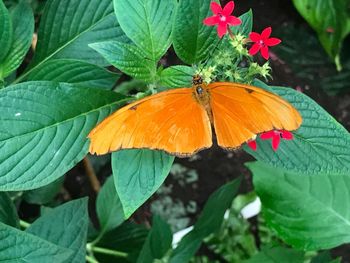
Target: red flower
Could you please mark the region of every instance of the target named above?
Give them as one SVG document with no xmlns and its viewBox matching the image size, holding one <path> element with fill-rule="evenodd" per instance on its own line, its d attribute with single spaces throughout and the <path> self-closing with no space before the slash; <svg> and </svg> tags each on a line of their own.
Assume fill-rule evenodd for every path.
<svg viewBox="0 0 350 263">
<path fill-rule="evenodd" d="M 263 140 L 272 139 L 272 147 L 275 152 L 278 148 L 280 143 L 280 139 L 291 140 L 293 139 L 293 135 L 291 132 L 284 130 L 272 130 L 261 134 L 260 137 Z"/>
<path fill-rule="evenodd" d="M 209 17 L 203 20 L 204 24 L 209 26 L 218 25 L 217 30 L 219 37 L 221 38 L 226 34 L 228 25 L 235 26 L 239 25 L 241 24 L 241 20 L 235 16 L 231 16 L 232 11 L 233 13 L 234 7 L 234 3 L 235 2 L 231 1 L 227 3 L 223 9 L 221 7 L 218 3 L 214 2 L 211 2 L 211 9 L 214 14 L 214 16 Z"/>
<path fill-rule="evenodd" d="M 247 145 L 254 151 L 258 150 L 257 149 L 257 144 L 256 140 L 252 140 L 248 142 L 247 141 Z"/>
<path fill-rule="evenodd" d="M 269 59 L 269 47 L 277 45 L 282 42 L 281 41 L 281 40 L 277 38 L 270 38 L 271 33 L 272 31 L 271 27 L 268 27 L 263 30 L 261 34 L 255 33 L 257 32 L 251 32 L 249 36 L 250 40 L 253 42 L 255 42 L 252 46 L 249 51 L 249 54 L 253 56 L 254 55 L 258 53 L 260 51 L 261 55 L 267 60 Z"/>
</svg>

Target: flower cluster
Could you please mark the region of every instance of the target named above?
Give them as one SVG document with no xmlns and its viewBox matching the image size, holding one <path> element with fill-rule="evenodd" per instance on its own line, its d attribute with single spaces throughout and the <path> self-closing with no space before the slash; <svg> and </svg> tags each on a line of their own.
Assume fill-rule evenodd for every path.
<svg viewBox="0 0 350 263">
<path fill-rule="evenodd" d="M 230 81 L 250 83 L 255 77 L 260 76 L 266 79 L 270 76 L 270 68 L 268 60 L 270 56 L 269 48 L 277 45 L 281 43 L 280 39 L 271 36 L 272 28 L 270 27 L 265 28 L 261 33 L 251 32 L 248 37 L 238 33 L 234 35 L 230 27 L 242 25 L 242 21 L 237 17 L 232 14 L 235 5 L 233 1 L 229 1 L 223 8 L 216 2 L 212 2 L 210 6 L 213 16 L 204 19 L 203 23 L 208 26 L 217 26 L 217 32 L 220 39 L 223 39 L 220 44 L 218 50 L 213 57 L 210 66 L 207 66 L 202 69 L 202 74 L 205 82 L 209 83 L 216 79 L 225 79 Z M 281 139 L 286 140 L 293 140 L 293 134 L 286 130 L 270 130 L 259 135 L 260 139 L 265 140 L 272 139 L 272 148 L 275 152 L 280 145 Z M 260 65 L 251 58 L 259 53 L 267 62 L 262 65 Z M 257 147 L 256 136 L 246 143 L 252 150 L 256 151 Z M 249 45 L 249 50 L 245 47 Z"/>
</svg>

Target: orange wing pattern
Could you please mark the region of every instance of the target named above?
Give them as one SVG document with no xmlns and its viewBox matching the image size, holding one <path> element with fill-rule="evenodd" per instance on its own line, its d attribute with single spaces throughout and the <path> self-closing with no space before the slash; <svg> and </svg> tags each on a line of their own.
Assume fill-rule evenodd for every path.
<svg viewBox="0 0 350 263">
<path fill-rule="evenodd" d="M 91 139 L 90 150 L 91 153 L 103 154 L 121 149 L 140 148 L 159 149 L 178 156 L 186 156 L 191 155 L 201 149 L 210 147 L 212 144 L 212 134 L 210 121 L 204 108 L 196 102 L 192 95 L 192 88 L 180 88 L 159 93 L 145 98 L 130 104 L 120 109 L 107 118 L 91 131 L 88 137 Z"/>
<path fill-rule="evenodd" d="M 210 100 L 213 117 L 214 126 L 219 146 L 230 149 L 236 148 L 251 139 L 254 139 L 257 134 L 275 129 L 295 130 L 301 125 L 302 119 L 297 110 L 289 103 L 276 95 L 259 88 L 241 84 L 225 82 L 209 83 Z"/>
</svg>

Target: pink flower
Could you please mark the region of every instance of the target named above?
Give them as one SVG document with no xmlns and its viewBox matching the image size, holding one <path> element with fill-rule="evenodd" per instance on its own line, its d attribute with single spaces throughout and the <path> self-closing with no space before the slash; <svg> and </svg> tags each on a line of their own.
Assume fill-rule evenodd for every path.
<svg viewBox="0 0 350 263">
<path fill-rule="evenodd" d="M 261 56 L 267 60 L 269 59 L 269 47 L 277 45 L 282 42 L 281 41 L 281 40 L 277 38 L 270 38 L 271 33 L 272 31 L 271 27 L 268 27 L 263 30 L 261 34 L 255 32 L 251 32 L 249 36 L 250 40 L 253 42 L 255 42 L 252 46 L 249 51 L 249 54 L 253 56 L 254 55 L 258 53 L 260 50 Z"/>
<path fill-rule="evenodd" d="M 272 139 L 272 147 L 275 152 L 278 148 L 280 143 L 280 140 L 281 138 L 285 140 L 291 140 L 293 139 L 293 135 L 291 132 L 284 130 L 272 130 L 261 134 L 260 137 L 263 140 Z"/>
<path fill-rule="evenodd" d="M 256 140 L 250 140 L 252 141 L 248 141 L 247 144 L 253 151 L 256 151 L 257 149 L 257 144 Z"/>
<path fill-rule="evenodd" d="M 234 7 L 234 3 L 235 2 L 231 1 L 227 3 L 223 9 L 221 7 L 218 3 L 212 1 L 210 6 L 214 16 L 209 17 L 204 19 L 203 22 L 206 25 L 211 26 L 218 25 L 217 30 L 217 32 L 220 38 L 221 38 L 226 34 L 228 29 L 227 26 L 229 25 L 233 26 L 237 26 L 241 24 L 241 20 L 235 16 L 231 16 L 232 11 L 233 13 Z"/>
</svg>

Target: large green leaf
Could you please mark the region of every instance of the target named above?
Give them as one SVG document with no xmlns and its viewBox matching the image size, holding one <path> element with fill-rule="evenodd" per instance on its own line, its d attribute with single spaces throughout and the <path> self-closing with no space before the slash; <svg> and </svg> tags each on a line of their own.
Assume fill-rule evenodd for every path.
<svg viewBox="0 0 350 263">
<path fill-rule="evenodd" d="M 348 11 L 349 0 L 293 0 L 294 5 L 300 13 L 310 25 L 318 34 L 320 41 L 327 52 L 335 61 L 338 67 L 340 66 L 339 61 L 339 55 L 344 38 L 350 33 L 350 17 Z"/>
<path fill-rule="evenodd" d="M 73 255 L 74 251 L 54 244 L 41 238 L 26 232 L 21 231 L 12 227 L 6 225 L 0 222 L 0 262 L 7 262 L 26 263 L 30 262 L 43 263 L 51 262 L 60 263 L 65 263 Z"/>
<path fill-rule="evenodd" d="M 171 248 L 172 240 L 173 236 L 169 225 L 163 220 L 158 216 L 154 216 L 153 220 L 152 227 L 143 246 L 138 258 L 137 263 L 153 263 L 155 259 L 161 259 L 167 252 Z"/>
<path fill-rule="evenodd" d="M 114 85 L 119 78 L 120 74 L 113 73 L 93 64 L 82 61 L 70 59 L 54 59 L 43 63 L 41 67 L 33 69 L 27 77 L 28 80 L 43 80 L 59 82 L 64 82 L 74 84 L 75 86 L 79 86 L 97 88 L 112 89 Z"/>
<path fill-rule="evenodd" d="M 203 19 L 213 15 L 209 7 L 211 0 L 180 0 L 176 12 L 173 30 L 173 45 L 176 53 L 181 60 L 189 64 L 197 63 L 207 57 L 209 53 L 214 51 L 214 47 L 220 39 L 217 35 L 216 27 L 212 26 L 207 26 L 203 24 Z"/>
<path fill-rule="evenodd" d="M 295 247 L 307 250 L 316 250 L 336 247 L 341 244 L 350 242 L 350 178 L 348 174 L 344 175 L 321 175 L 309 176 L 287 172 L 267 165 L 260 162 L 248 163 L 248 166 L 253 174 L 253 180 L 255 188 L 261 200 L 263 207 L 263 213 L 268 225 L 276 231 L 279 237 L 289 244 Z"/>
<path fill-rule="evenodd" d="M 269 87 L 258 80 L 254 84 L 279 95 L 291 103 L 299 111 L 304 121 L 298 130 L 293 132 L 295 138 L 290 141 L 282 141 L 276 153 L 272 149 L 270 140 L 264 141 L 258 139 L 258 148 L 255 152 L 246 147 L 244 148 L 258 160 L 268 163 L 276 167 L 284 168 L 291 171 L 307 174 L 316 174 L 320 173 L 331 174 L 349 174 L 350 170 L 350 133 L 314 101 L 305 95 L 292 89 L 281 87 Z"/>
<path fill-rule="evenodd" d="M 274 263 L 285 262 L 288 258 L 288 263 L 303 263 L 304 261 L 304 254 L 303 252 L 294 250 L 289 248 L 281 247 L 266 247 L 262 249 L 262 251 L 255 255 L 250 259 L 244 262 L 247 263 Z"/>
<path fill-rule="evenodd" d="M 146 81 L 150 81 L 155 80 L 156 72 L 156 63 L 152 62 L 151 60 L 146 58 L 142 50 L 132 44 L 128 44 L 114 41 L 112 42 L 104 42 L 92 44 L 90 46 L 102 55 L 107 61 L 120 70 L 125 73 L 137 79 Z"/>
<path fill-rule="evenodd" d="M 27 82 L 10 86 L 0 91 L 0 190 L 10 191 L 23 190 L 28 190 L 46 185 L 60 177 L 84 157 L 87 152 L 88 144 L 87 135 L 96 124 L 123 103 L 121 99 L 125 97 L 112 92 L 99 89 L 79 88 L 68 84 L 48 82 Z"/>
<path fill-rule="evenodd" d="M 204 238 L 215 232 L 220 229 L 220 227 L 223 221 L 226 210 L 230 208 L 233 200 L 237 193 L 240 185 L 240 179 L 237 179 L 221 187 L 212 194 L 205 205 L 203 210 L 198 220 L 194 226 L 193 230 L 186 235 L 180 242 L 177 247 L 173 252 L 171 256 L 170 263 L 179 263 L 188 262 L 190 259 L 196 252 L 199 248 Z"/>
<path fill-rule="evenodd" d="M 87 197 L 69 202 L 51 210 L 46 213 L 34 222 L 26 231 L 61 247 L 71 249 L 74 253 L 67 262 L 76 263 L 84 262 L 85 260 L 86 249 L 87 229 L 89 220 L 87 208 Z"/>
<path fill-rule="evenodd" d="M 12 41 L 12 32 L 13 34 L 12 27 L 12 22 L 9 13 L 4 4 L 3 1 L 0 1 L 0 48 L 1 46 L 0 53 L 0 62 L 2 65 L 2 62 L 6 56 L 10 49 Z M 2 75 L 1 73 L 0 76 Z"/>
<path fill-rule="evenodd" d="M 102 188 L 98 195 L 96 205 L 96 209 L 100 224 L 100 236 L 116 227 L 121 224 L 124 220 L 124 215 L 122 205 L 117 194 L 114 182 L 113 176 L 110 176 L 105 183 Z"/>
<path fill-rule="evenodd" d="M 241 25 L 237 26 L 231 26 L 230 28 L 234 34 L 240 33 L 241 34 L 247 37 L 248 37 L 251 32 L 252 32 L 253 24 L 253 13 L 251 9 L 250 10 L 239 17 L 240 18 L 242 22 Z"/>
<path fill-rule="evenodd" d="M 34 18 L 32 10 L 29 4 L 25 1 L 20 1 L 11 14 L 13 29 L 13 36 L 10 50 L 9 51 L 4 59 L 0 64 L 0 79 L 1 75 L 5 77 L 9 75 L 20 66 L 31 44 L 34 31 Z"/>
<path fill-rule="evenodd" d="M 18 217 L 16 208 L 11 199 L 9 195 L 5 192 L 0 192 L 0 222 L 1 222 L 8 225 L 19 228 L 19 219 Z"/>
<path fill-rule="evenodd" d="M 188 87 L 192 86 L 192 77 L 195 73 L 193 68 L 186 66 L 178 65 L 176 66 L 172 66 L 165 69 L 161 71 L 160 76 L 160 81 L 162 86 L 175 88 L 176 87 Z"/>
<path fill-rule="evenodd" d="M 108 0 L 51 0 L 47 2 L 44 10 L 38 32 L 38 42 L 35 54 L 27 72 L 22 77 L 23 79 L 33 68 L 41 67 L 43 63 L 53 58 L 78 59 L 100 65 L 106 65 L 106 61 L 96 52 L 88 46 L 91 43 L 114 40 L 125 41 L 126 37 L 119 26 L 114 14 L 112 1 Z"/>
<path fill-rule="evenodd" d="M 157 151 L 145 149 L 132 149 L 130 150 L 123 150 L 112 153 L 112 166 L 115 185 L 121 202 L 123 206 L 125 217 L 127 218 L 149 198 L 162 184 L 169 173 L 175 156 L 171 156 L 161 151 Z"/>
<path fill-rule="evenodd" d="M 124 0 L 114 0 L 114 6 L 116 15 L 121 27 L 128 37 L 140 48 L 147 54 L 147 58 L 157 62 L 165 53 L 171 44 L 171 35 L 173 16 L 176 4 L 176 0 L 140 0 L 136 1 Z"/>
</svg>

